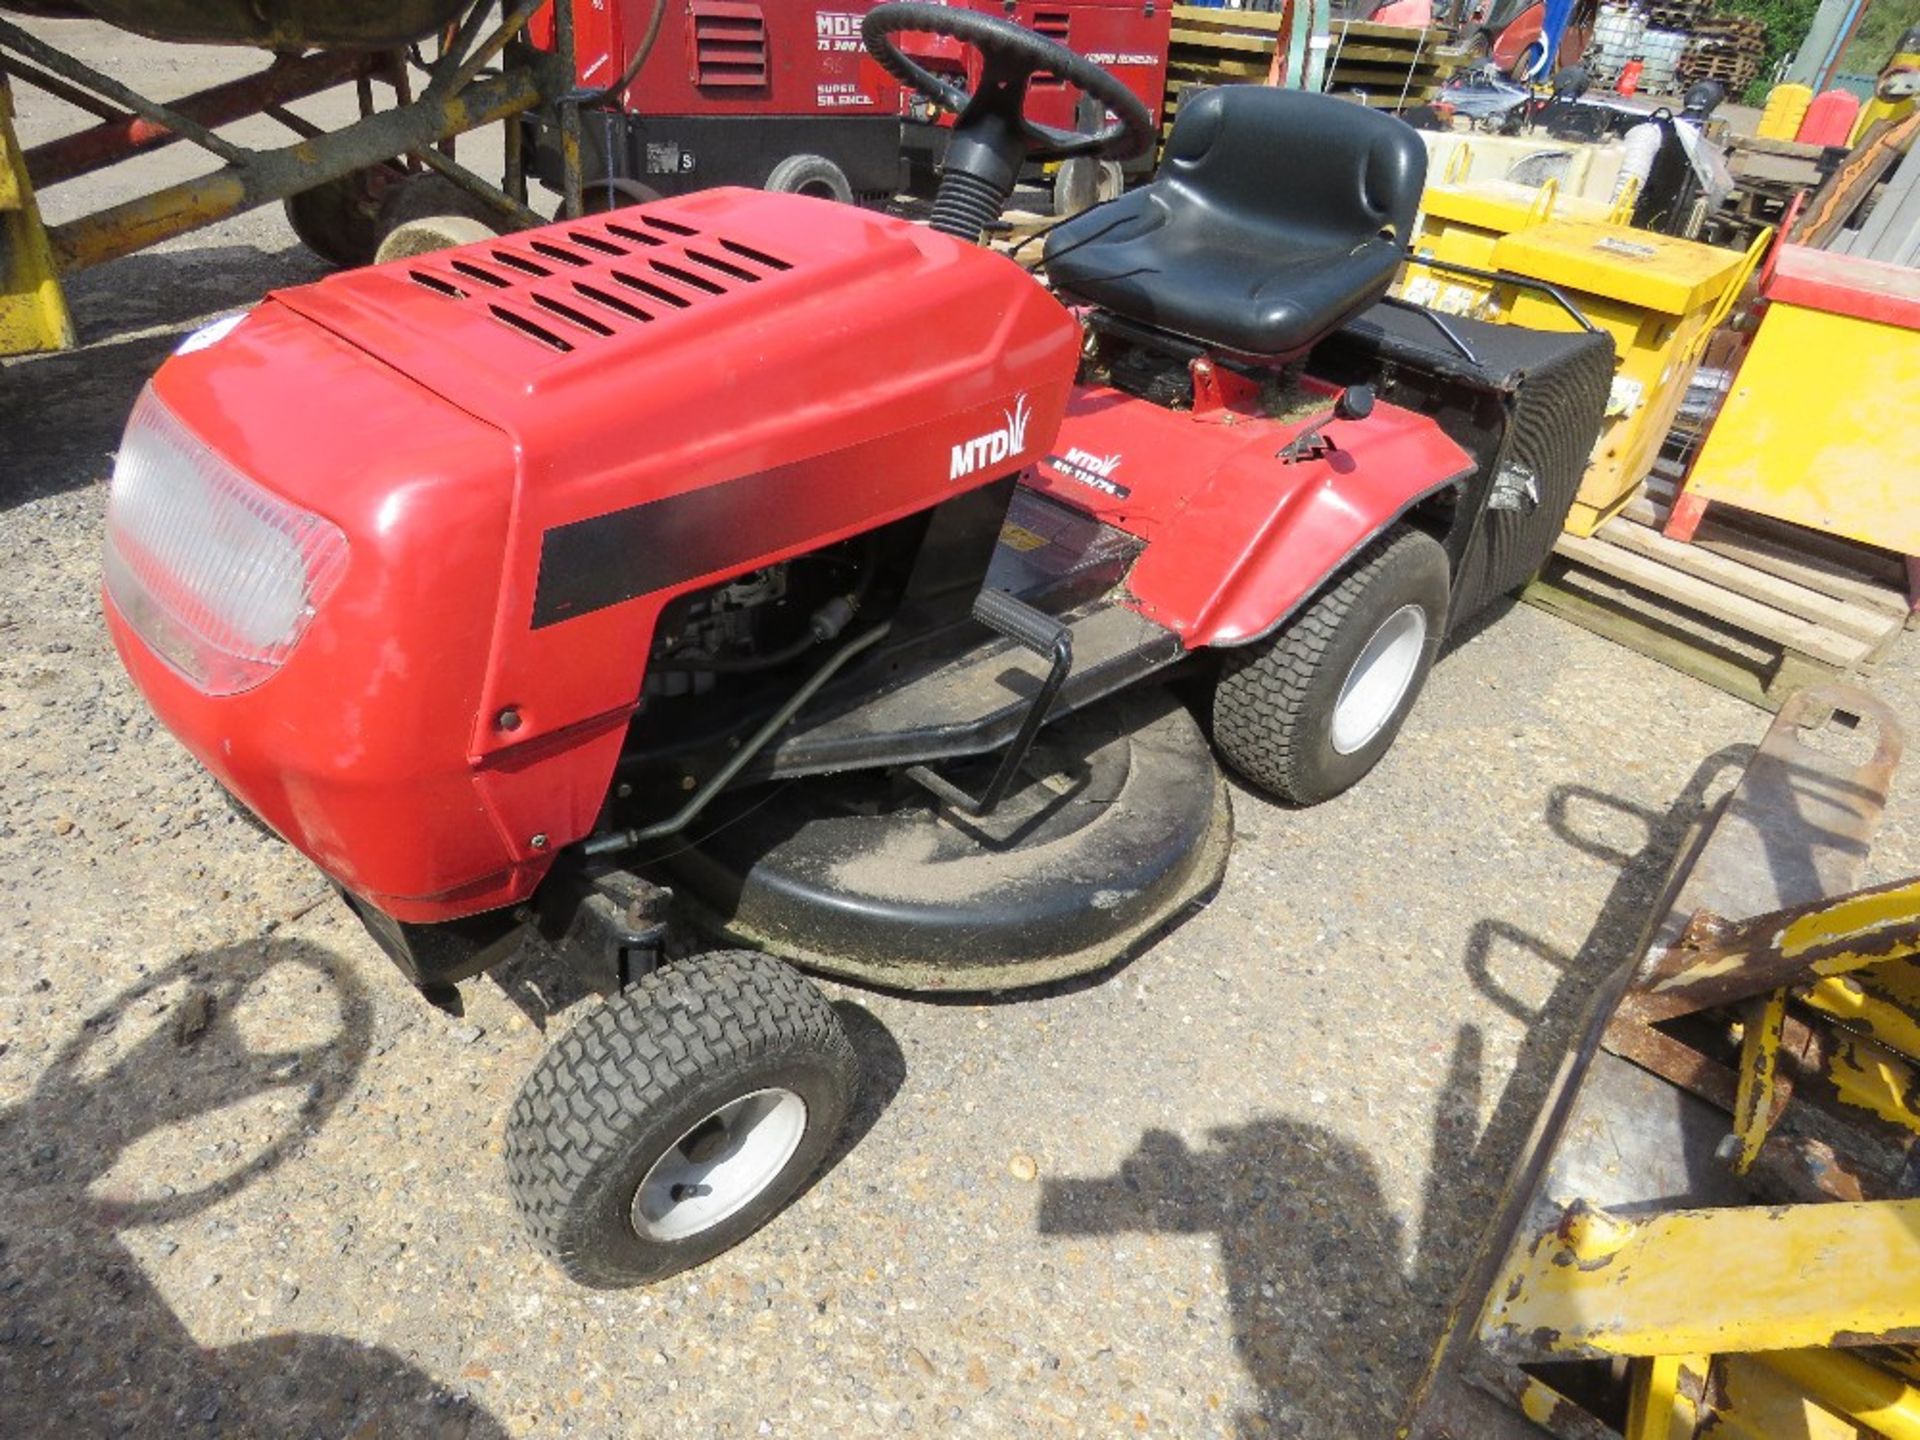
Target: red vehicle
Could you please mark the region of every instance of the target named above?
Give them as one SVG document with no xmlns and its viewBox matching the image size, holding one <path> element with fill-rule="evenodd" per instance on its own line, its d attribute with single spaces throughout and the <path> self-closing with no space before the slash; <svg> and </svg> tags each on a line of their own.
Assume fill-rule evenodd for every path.
<svg viewBox="0 0 1920 1440">
<path fill-rule="evenodd" d="M 1600 420 L 1612 364 L 1604 336 L 1497 328 L 1384 303 L 1425 178 L 1420 140 L 1396 119 L 1317 94 L 1232 86 L 1187 101 L 1156 180 L 1051 232 L 1045 258 L 1055 294 L 978 239 L 1029 162 L 1140 154 L 1156 137 L 1146 106 L 1106 70 L 1012 23 L 954 7 L 887 3 L 863 22 L 864 43 L 900 82 L 958 113 L 930 228 L 805 197 L 720 188 L 350 273 L 273 295 L 236 327 L 200 337 L 162 367 L 129 421 L 108 507 L 104 608 L 122 659 L 156 712 L 231 793 L 329 875 L 409 978 L 439 1004 L 537 930 L 605 999 L 547 1050 L 508 1122 L 509 1181 L 532 1232 L 567 1273 L 590 1285 L 644 1282 L 716 1254 L 763 1222 L 809 1179 L 848 1111 L 856 1069 L 838 1018 L 801 969 L 920 989 L 1005 990 L 1099 968 L 1148 940 L 1221 878 L 1231 833 L 1228 791 L 1200 723 L 1159 682 L 1180 673 L 1202 690 L 1218 754 L 1251 784 L 1288 803 L 1314 803 L 1358 781 L 1393 742 L 1445 633 L 1535 570 L 1560 526 Z M 1029 80 L 1060 75 L 1116 117 L 1091 135 L 1027 118 Z M 902 54 L 902 33 L 963 41 L 983 57 L 967 96 Z"/>
<path fill-rule="evenodd" d="M 859 25 L 876 0 L 612 0 L 607 5 L 574 5 L 577 69 L 582 87 L 611 90 L 609 105 L 588 116 L 581 136 L 588 202 L 593 210 L 728 184 L 877 203 L 937 171 L 950 113 L 931 100 L 916 100 L 864 52 Z M 1165 86 L 1172 7 L 1143 0 L 1020 0 L 1009 8 L 990 0 L 970 0 L 974 9 L 1007 17 L 1076 51 L 1118 77 L 1159 124 Z M 1041 73 L 1029 86 L 1029 118 L 1061 129 L 1096 128 L 1110 117 L 1059 77 Z M 932 74 L 963 90 L 979 83 L 979 60 L 970 48 L 942 36 L 916 36 L 901 47 Z M 562 171 L 556 118 L 543 111 L 524 120 L 536 174 L 557 190 Z M 1082 159 L 1067 167 L 1072 208 L 1119 193 L 1120 166 Z M 535 27 L 536 42 L 550 45 L 551 15 Z M 1136 173 L 1152 167 L 1150 149 L 1132 164 Z"/>
<path fill-rule="evenodd" d="M 1493 0 L 1488 4 L 1475 6 L 1462 33 L 1462 44 L 1474 59 L 1491 58 L 1501 75 L 1512 75 L 1533 59 L 1529 52 L 1538 47 L 1546 16 L 1545 0 Z M 1542 78 L 1558 70 L 1578 64 L 1591 43 L 1598 13 L 1599 0 L 1578 0 L 1562 35 L 1556 57 L 1542 70 Z"/>
<path fill-rule="evenodd" d="M 860 24 L 875 0 L 609 0 L 573 6 L 576 64 L 582 88 L 611 91 L 604 106 L 586 116 L 581 138 L 589 207 L 596 209 L 725 185 L 740 185 L 841 200 L 890 198 L 902 188 L 901 123 L 903 96 L 899 85 L 867 57 L 860 41 Z M 557 121 L 549 111 L 525 119 L 536 175 L 557 190 L 562 172 Z M 536 44 L 551 46 L 552 16 L 544 11 L 532 28 Z"/>
</svg>

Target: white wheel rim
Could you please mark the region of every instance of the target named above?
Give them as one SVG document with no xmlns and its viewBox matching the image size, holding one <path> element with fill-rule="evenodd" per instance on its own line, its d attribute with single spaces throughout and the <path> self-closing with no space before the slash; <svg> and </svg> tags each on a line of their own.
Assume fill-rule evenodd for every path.
<svg viewBox="0 0 1920 1440">
<path fill-rule="evenodd" d="M 1331 740 L 1334 750 L 1342 755 L 1357 752 L 1373 740 L 1396 714 L 1411 685 L 1424 650 L 1428 626 L 1424 608 L 1411 603 L 1394 612 L 1372 635 L 1343 682 L 1332 715 Z"/>
<path fill-rule="evenodd" d="M 767 1088 L 728 1102 L 688 1129 L 650 1168 L 635 1193 L 629 1219 L 641 1238 L 664 1242 L 683 1240 L 721 1224 L 767 1190 L 789 1163 L 807 1130 L 807 1105 L 796 1093 L 782 1088 Z"/>
</svg>

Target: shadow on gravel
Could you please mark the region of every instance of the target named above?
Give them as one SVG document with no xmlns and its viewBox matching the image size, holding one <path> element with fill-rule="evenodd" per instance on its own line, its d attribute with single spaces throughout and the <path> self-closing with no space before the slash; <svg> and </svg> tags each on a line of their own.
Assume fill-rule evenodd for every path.
<svg viewBox="0 0 1920 1440">
<path fill-rule="evenodd" d="M 24 1101 L 0 1114 L 0 1434 L 22 1436 L 209 1434 L 294 1437 L 381 1434 L 486 1440 L 506 1433 L 494 1419 L 391 1351 L 337 1336 L 289 1331 L 226 1346 L 202 1347 L 120 1235 L 135 1228 L 157 1233 L 163 1254 L 222 1230 L 205 1212 L 293 1157 L 342 1099 L 367 1052 L 372 1010 L 352 973 L 331 952 L 301 942 L 275 939 L 184 957 L 141 981 L 90 1015 Z M 271 1256 L 259 1253 L 243 1276 L 221 1277 L 234 1308 L 274 1302 Z M 213 1283 L 185 1257 L 173 1285 Z"/>
<path fill-rule="evenodd" d="M 1464 963 L 1478 990 L 1529 1028 L 1519 1055 L 1484 1128 L 1485 1045 L 1479 1025 L 1462 1024 L 1435 1100 L 1427 1185 L 1417 1233 L 1409 1236 L 1383 1200 L 1375 1161 L 1366 1151 L 1318 1124 L 1278 1116 L 1209 1132 L 1204 1150 L 1167 1131 L 1150 1130 L 1114 1177 L 1046 1181 L 1040 1205 L 1040 1233 L 1092 1237 L 1131 1232 L 1218 1235 L 1237 1352 L 1262 1398 L 1259 1410 L 1237 1416 L 1237 1434 L 1250 1440 L 1278 1437 L 1390 1433 L 1393 1418 L 1419 1379 L 1505 1180 L 1595 984 L 1632 954 L 1691 827 L 1743 771 L 1754 747 L 1734 745 L 1706 759 L 1668 811 L 1657 813 L 1588 787 L 1561 786 L 1550 792 L 1545 820 L 1558 839 L 1619 869 L 1585 945 L 1569 957 L 1512 921 L 1485 918 L 1470 932 Z M 1545 1002 L 1532 1003 L 1500 982 L 1499 952 L 1518 948 L 1559 971 Z M 1431 1318 L 1410 1328 L 1408 1309 Z"/>
<path fill-rule="evenodd" d="M 140 388 L 190 329 L 220 314 L 255 303 L 268 289 L 315 280 L 327 271 L 322 262 L 299 246 L 268 253 L 244 245 L 185 251 L 152 252 L 128 257 L 74 277 L 66 287 L 83 347 L 74 351 L 20 359 L 0 368 L 0 436 L 6 441 L 0 467 L 0 509 L 106 479 L 126 419 Z"/>
</svg>

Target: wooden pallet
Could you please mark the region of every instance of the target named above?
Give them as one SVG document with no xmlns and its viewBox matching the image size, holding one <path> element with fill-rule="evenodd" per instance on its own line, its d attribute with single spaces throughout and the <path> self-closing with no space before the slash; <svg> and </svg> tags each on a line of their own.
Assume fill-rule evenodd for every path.
<svg viewBox="0 0 1920 1440">
<path fill-rule="evenodd" d="M 1691 33 L 1699 21 L 1711 11 L 1709 0 L 1659 0 L 1646 8 L 1647 27 L 1659 31 Z"/>
<path fill-rule="evenodd" d="M 1449 45 L 1444 31 L 1336 21 L 1331 28 L 1325 89 L 1350 95 L 1376 108 L 1397 109 L 1430 101 L 1467 57 Z M 1270 73 L 1281 17 L 1277 12 L 1223 9 L 1178 5 L 1173 8 L 1172 41 L 1169 59 L 1166 110 L 1170 118 L 1184 89 L 1235 83 L 1264 83 Z"/>
<path fill-rule="evenodd" d="M 1672 506 L 1673 480 L 1655 477 L 1623 511 L 1587 539 L 1563 534 L 1547 567 L 1522 596 L 1524 600 L 1766 709 L 1775 709 L 1793 690 L 1828 676 L 1870 672 L 1893 647 L 1911 615 L 1897 558 L 1778 522 L 1730 511 L 1712 510 L 1690 545 L 1668 540 L 1660 531 Z"/>
</svg>

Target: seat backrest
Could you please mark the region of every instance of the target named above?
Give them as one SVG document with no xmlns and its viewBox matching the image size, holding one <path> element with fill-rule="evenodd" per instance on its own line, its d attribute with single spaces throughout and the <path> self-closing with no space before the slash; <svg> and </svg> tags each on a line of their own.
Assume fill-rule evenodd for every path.
<svg viewBox="0 0 1920 1440">
<path fill-rule="evenodd" d="M 1398 244 L 1408 243 L 1425 180 L 1427 155 L 1418 133 L 1398 119 L 1354 102 L 1322 94 L 1254 85 L 1231 85 L 1210 89 L 1181 104 L 1155 182 L 1226 224 L 1291 235 L 1323 244 L 1340 239 L 1354 245 L 1390 229 Z"/>
</svg>

